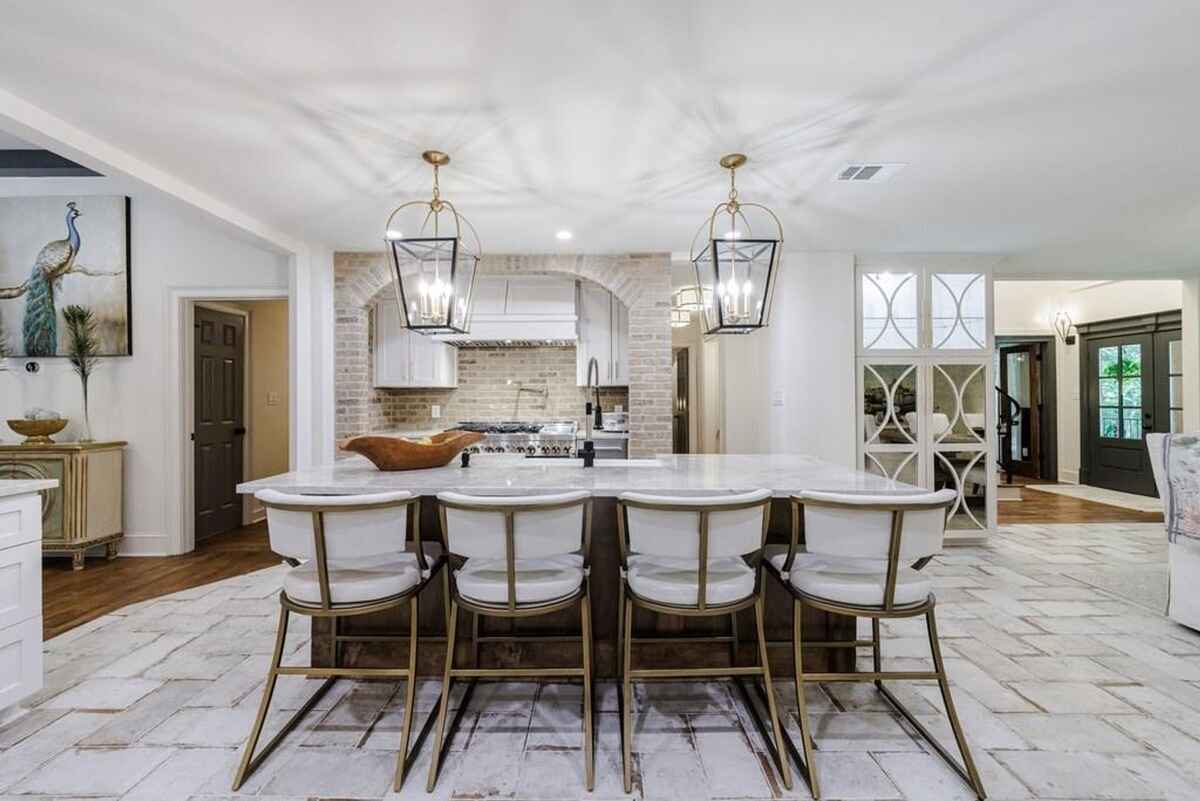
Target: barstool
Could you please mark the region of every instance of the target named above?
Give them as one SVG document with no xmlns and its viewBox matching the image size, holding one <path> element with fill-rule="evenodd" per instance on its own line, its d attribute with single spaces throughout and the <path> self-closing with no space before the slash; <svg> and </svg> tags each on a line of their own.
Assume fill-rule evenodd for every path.
<svg viewBox="0 0 1200 801">
<path fill-rule="evenodd" d="M 394 786 L 399 792 L 411 759 L 408 751 L 414 709 L 418 644 L 418 597 L 443 564 L 440 556 L 429 564 L 420 537 L 418 497 L 406 492 L 340 496 L 294 495 L 266 489 L 255 496 L 266 509 L 271 549 L 294 565 L 285 576 L 279 597 L 281 608 L 274 651 L 260 705 L 233 784 L 235 791 L 324 695 L 339 677 L 405 679 L 407 683 L 404 718 Z M 407 604 L 410 612 L 407 668 L 348 668 L 340 666 L 342 641 L 396 640 L 390 636 L 342 636 L 339 624 L 343 618 L 383 611 Z M 281 666 L 289 615 L 294 613 L 333 621 L 333 645 L 330 667 Z M 277 680 L 283 674 L 327 679 L 255 757 L 255 750 L 264 725 Z M 407 532 L 411 532 L 413 548 L 407 551 Z"/>
<path fill-rule="evenodd" d="M 789 549 L 768 560 L 769 570 L 793 596 L 793 656 L 804 768 L 814 798 L 821 797 L 813 757 L 812 737 L 804 690 L 804 683 L 841 681 L 874 682 L 886 700 L 911 724 L 970 786 L 982 801 L 986 795 L 956 713 L 938 641 L 932 581 L 918 572 L 942 547 L 947 509 L 957 498 L 955 490 L 900 496 L 888 496 L 809 492 L 791 498 L 792 532 Z M 874 671 L 853 673 L 804 673 L 802 662 L 802 618 L 805 605 L 836 614 L 871 618 L 871 641 L 821 642 L 821 647 L 872 647 Z M 882 671 L 880 619 L 925 616 L 934 671 Z M 963 762 L 961 766 L 928 730 L 882 683 L 886 680 L 936 680 Z M 805 551 L 799 551 L 800 531 L 804 531 Z M 801 762 L 794 746 L 789 742 L 791 752 Z"/>
<path fill-rule="evenodd" d="M 632 793 L 632 682 L 637 679 L 657 680 L 667 678 L 702 679 L 717 677 L 761 676 L 765 689 L 765 697 L 771 720 L 777 765 L 786 788 L 791 788 L 791 774 L 783 748 L 783 737 L 771 681 L 763 619 L 763 589 L 761 563 L 768 527 L 771 493 L 767 490 L 699 497 L 682 497 L 626 493 L 618 499 L 618 540 L 621 562 L 619 635 L 621 639 L 622 716 L 624 792 Z M 731 665 L 725 668 L 632 669 L 633 614 L 636 607 L 660 614 L 700 617 L 731 617 Z M 736 611 L 754 606 L 758 641 L 757 666 L 736 666 Z"/>
<path fill-rule="evenodd" d="M 533 496 L 477 496 L 448 492 L 438 494 L 440 519 L 447 556 L 450 604 L 445 665 L 434 747 L 426 789 L 431 792 L 436 784 L 444 742 L 448 739 L 445 728 L 450 691 L 455 678 L 583 678 L 583 732 L 586 788 L 591 791 L 594 785 L 594 758 L 592 720 L 592 629 L 588 579 L 592 505 L 590 493 L 581 491 Z M 480 668 L 479 657 L 478 616 L 513 619 L 544 615 L 576 606 L 580 606 L 582 658 L 579 668 Z M 470 668 L 454 667 L 458 610 L 462 608 L 475 614 L 474 665 Z M 542 639 L 513 635 L 506 640 Z"/>
</svg>

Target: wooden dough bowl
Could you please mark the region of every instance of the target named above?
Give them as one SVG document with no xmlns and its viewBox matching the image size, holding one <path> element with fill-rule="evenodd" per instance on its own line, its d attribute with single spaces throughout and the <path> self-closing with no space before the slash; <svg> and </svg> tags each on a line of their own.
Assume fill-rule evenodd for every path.
<svg viewBox="0 0 1200 801">
<path fill-rule="evenodd" d="M 366 456 L 380 471 L 398 471 L 434 468 L 444 466 L 454 459 L 461 451 L 485 438 L 483 433 L 452 430 L 442 432 L 429 438 L 429 444 L 396 436 L 361 436 L 351 438 L 341 443 L 341 449 Z"/>
</svg>

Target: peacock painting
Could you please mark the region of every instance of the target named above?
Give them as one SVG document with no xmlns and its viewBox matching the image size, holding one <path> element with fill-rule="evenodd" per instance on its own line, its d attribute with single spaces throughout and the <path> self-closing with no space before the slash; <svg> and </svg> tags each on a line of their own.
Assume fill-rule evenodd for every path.
<svg viewBox="0 0 1200 801">
<path fill-rule="evenodd" d="M 9 343 L 10 355 L 18 357 L 49 357 L 66 355 L 62 340 L 62 309 L 69 305 L 82 305 L 94 310 L 101 355 L 123 355 L 131 353 L 129 331 L 128 199 L 123 197 L 44 198 L 0 198 L 0 337 Z M 56 209 L 57 225 L 49 222 L 51 210 Z"/>
</svg>

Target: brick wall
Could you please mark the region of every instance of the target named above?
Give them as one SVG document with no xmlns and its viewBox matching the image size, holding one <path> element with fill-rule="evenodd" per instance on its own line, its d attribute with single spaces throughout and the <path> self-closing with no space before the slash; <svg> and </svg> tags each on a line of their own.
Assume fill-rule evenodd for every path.
<svg viewBox="0 0 1200 801">
<path fill-rule="evenodd" d="M 630 413 L 630 455 L 643 456 L 671 451 L 672 386 L 669 314 L 670 296 L 670 257 L 664 254 L 594 255 L 513 255 L 485 256 L 479 267 L 484 274 L 567 274 L 591 280 L 611 290 L 629 309 L 629 347 L 630 381 L 626 406 Z M 384 290 L 390 291 L 390 268 L 384 253 L 335 253 L 335 304 L 336 332 L 335 363 L 336 433 L 339 438 L 378 429 L 379 425 L 403 420 L 422 425 L 417 416 L 422 405 L 428 414 L 429 398 L 439 397 L 448 408 L 503 410 L 510 399 L 502 395 L 469 401 L 462 385 L 458 390 L 376 390 L 372 385 L 370 351 L 370 318 L 368 309 Z M 580 403 L 579 389 L 574 387 L 573 354 L 569 378 L 575 396 L 565 388 L 558 390 L 548 407 L 568 409 Z M 526 393 L 522 398 L 522 412 L 537 399 Z M 493 357 L 485 354 L 480 370 L 488 373 Z M 509 349 L 465 349 L 459 356 L 469 358 L 470 351 L 501 351 Z M 489 391 L 486 379 L 473 385 L 480 392 Z M 520 360 L 520 351 L 514 348 L 508 358 Z M 566 362 L 565 352 L 556 356 Z M 452 419 L 446 410 L 444 420 Z"/>
<path fill-rule="evenodd" d="M 574 346 L 509 348 L 495 347 L 468 347 L 459 349 L 459 386 L 455 389 L 380 389 L 375 391 L 369 409 L 371 430 L 381 430 L 446 427 L 461 420 L 528 420 L 532 421 L 575 420 L 583 428 L 585 403 L 590 399 L 586 389 L 576 386 L 576 356 Z M 628 409 L 628 390 L 621 388 L 601 389 L 601 406 L 610 411 L 618 404 Z M 434 420 L 430 415 L 431 404 L 441 405 L 442 418 Z M 521 386 L 534 392 L 518 391 Z"/>
</svg>

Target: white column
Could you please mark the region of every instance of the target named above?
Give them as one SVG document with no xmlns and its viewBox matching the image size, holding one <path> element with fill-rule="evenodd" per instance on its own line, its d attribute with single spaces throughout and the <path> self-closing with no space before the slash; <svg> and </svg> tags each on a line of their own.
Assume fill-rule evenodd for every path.
<svg viewBox="0 0 1200 801">
<path fill-rule="evenodd" d="M 1200 432 L 1200 277 L 1193 277 L 1182 280 L 1182 335 L 1183 361 L 1183 425 L 1185 432 Z"/>
</svg>

